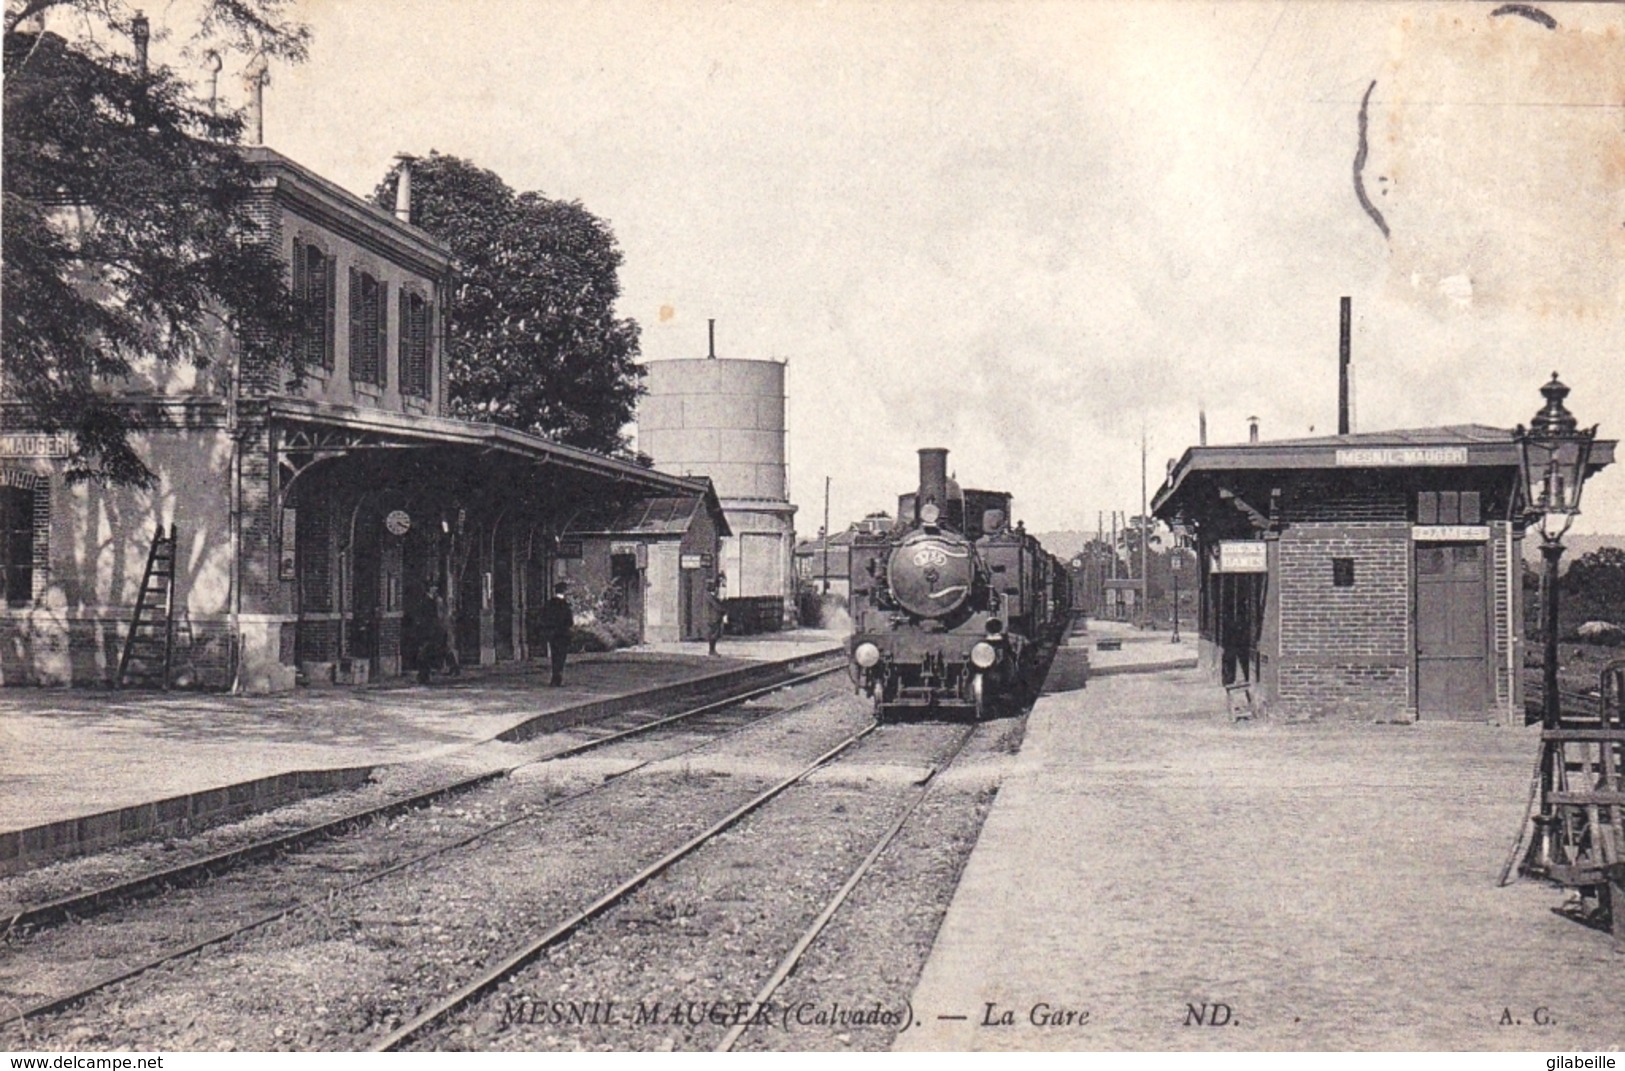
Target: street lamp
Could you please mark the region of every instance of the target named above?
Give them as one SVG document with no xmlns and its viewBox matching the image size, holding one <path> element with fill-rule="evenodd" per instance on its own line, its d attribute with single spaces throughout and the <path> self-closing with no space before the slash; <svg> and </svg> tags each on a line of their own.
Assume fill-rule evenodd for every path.
<svg viewBox="0 0 1625 1071">
<path fill-rule="evenodd" d="M 1538 517 L 1542 537 L 1544 644 L 1543 685 L 1543 727 L 1549 730 L 1558 728 L 1561 714 L 1558 691 L 1558 564 L 1564 549 L 1562 538 L 1579 512 L 1580 499 L 1597 426 L 1582 430 L 1562 402 L 1570 392 L 1554 372 L 1551 380 L 1540 389 L 1547 403 L 1532 419 L 1528 430 L 1519 424 L 1513 437 L 1519 448 L 1526 512 Z"/>
<path fill-rule="evenodd" d="M 1173 614 L 1171 643 L 1181 643 L 1180 600 L 1179 580 L 1186 554 L 1190 553 L 1184 542 L 1184 535 L 1176 530 L 1174 544 L 1169 553 L 1169 565 L 1172 576 L 1173 594 Z"/>
</svg>

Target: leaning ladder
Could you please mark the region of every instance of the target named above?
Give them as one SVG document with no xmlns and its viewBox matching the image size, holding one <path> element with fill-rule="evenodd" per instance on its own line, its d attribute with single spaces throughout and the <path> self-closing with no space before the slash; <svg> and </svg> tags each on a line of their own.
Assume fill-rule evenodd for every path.
<svg viewBox="0 0 1625 1071">
<path fill-rule="evenodd" d="M 175 526 L 171 524 L 167 537 L 161 524 L 154 533 L 131 625 L 124 644 L 115 685 L 122 688 L 137 684 L 152 685 L 156 681 L 157 686 L 167 690 L 170 682 L 173 647 L 173 606 L 176 536 Z"/>
</svg>

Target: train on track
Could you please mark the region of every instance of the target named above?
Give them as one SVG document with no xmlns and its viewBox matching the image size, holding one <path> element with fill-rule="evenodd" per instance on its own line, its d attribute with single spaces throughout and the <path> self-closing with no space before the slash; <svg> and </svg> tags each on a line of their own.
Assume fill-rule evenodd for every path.
<svg viewBox="0 0 1625 1071">
<path fill-rule="evenodd" d="M 1068 632 L 1073 614 L 1070 576 L 1065 565 L 1010 519 L 1010 493 L 963 489 L 947 476 L 947 449 L 921 448 L 918 490 L 900 495 L 898 520 L 891 530 L 858 535 L 851 546 L 849 586 L 853 631 L 848 642 L 849 671 L 857 688 L 873 699 L 877 720 L 958 714 L 983 719 L 1036 698 L 1051 657 Z"/>
</svg>

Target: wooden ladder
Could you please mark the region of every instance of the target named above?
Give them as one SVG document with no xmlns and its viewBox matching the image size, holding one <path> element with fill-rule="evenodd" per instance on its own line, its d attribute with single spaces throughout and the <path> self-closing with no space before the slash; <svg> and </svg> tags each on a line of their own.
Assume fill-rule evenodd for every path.
<svg viewBox="0 0 1625 1071">
<path fill-rule="evenodd" d="M 173 616 L 176 531 L 172 523 L 166 536 L 162 525 L 158 526 L 153 536 L 132 622 L 123 647 L 115 683 L 120 688 L 135 686 L 157 687 L 167 690 L 170 685 L 174 640 Z"/>
</svg>

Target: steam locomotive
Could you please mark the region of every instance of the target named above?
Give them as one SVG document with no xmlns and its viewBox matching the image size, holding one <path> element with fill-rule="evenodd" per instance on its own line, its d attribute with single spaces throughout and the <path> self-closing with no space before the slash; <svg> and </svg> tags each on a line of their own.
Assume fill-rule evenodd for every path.
<svg viewBox="0 0 1625 1071">
<path fill-rule="evenodd" d="M 1072 610 L 1071 580 L 1066 568 L 1019 525 L 1010 527 L 1010 493 L 963 489 L 947 475 L 947 449 L 921 448 L 918 491 L 900 496 L 897 524 L 889 531 L 857 534 L 850 550 L 850 610 L 854 630 L 848 642 L 849 671 L 856 686 L 873 700 L 878 721 L 913 715 L 969 714 L 979 719 L 1036 697 L 1051 656 L 1068 631 Z"/>
</svg>

